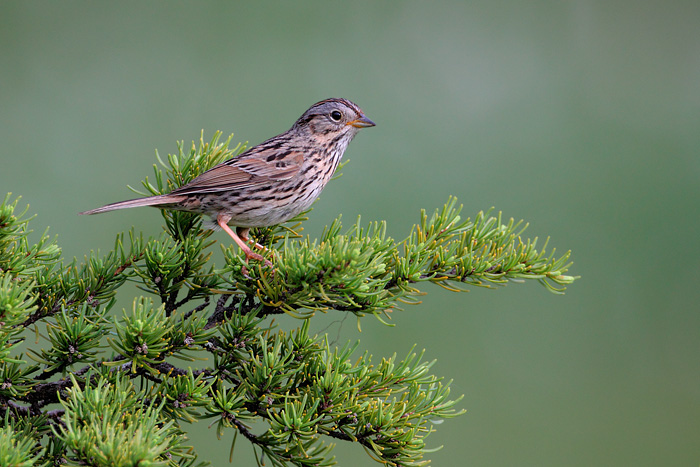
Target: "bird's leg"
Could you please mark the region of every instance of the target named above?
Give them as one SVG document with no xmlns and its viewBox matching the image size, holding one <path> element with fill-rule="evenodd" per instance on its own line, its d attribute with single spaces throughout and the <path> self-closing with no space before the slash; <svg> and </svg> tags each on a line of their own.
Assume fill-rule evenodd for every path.
<svg viewBox="0 0 700 467">
<path fill-rule="evenodd" d="M 248 243 L 249 239 L 248 234 L 250 230 L 250 228 L 246 228 L 238 227 L 236 231 L 238 235 L 244 242 Z M 264 246 L 256 242 L 255 241 L 254 246 L 261 251 L 268 252 L 269 250 Z"/>
<path fill-rule="evenodd" d="M 230 219 L 230 215 L 220 214 L 217 217 L 217 223 L 223 230 L 227 232 L 241 249 L 244 253 L 247 261 L 252 258 L 253 259 L 261 261 L 264 261 L 267 266 L 272 266 L 272 263 L 259 254 L 252 252 L 249 246 L 229 227 L 227 223 Z"/>
</svg>

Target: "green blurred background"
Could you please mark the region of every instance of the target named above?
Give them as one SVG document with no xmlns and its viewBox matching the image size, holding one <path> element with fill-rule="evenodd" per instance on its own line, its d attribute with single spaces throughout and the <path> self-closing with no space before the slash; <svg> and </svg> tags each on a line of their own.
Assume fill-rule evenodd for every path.
<svg viewBox="0 0 700 467">
<path fill-rule="evenodd" d="M 126 184 L 136 185 L 151 172 L 155 147 L 163 154 L 176 150 L 175 140 L 190 141 L 218 130 L 254 144 L 285 130 L 313 102 L 332 96 L 352 98 L 378 126 L 362 132 L 350 146 L 344 176 L 326 188 L 304 231 L 314 236 L 340 212 L 348 226 L 360 213 L 365 221 L 387 219 L 391 236 L 402 239 L 423 208 L 434 210 L 452 193 L 460 198 L 466 216 L 491 207 L 530 223 L 527 236 L 551 237 L 550 246 L 574 252 L 572 274 L 584 276 L 560 297 L 533 283 L 455 295 L 433 286 L 422 304 L 394 314 L 393 329 L 368 318 L 359 334 L 353 320 L 327 314 L 314 322 L 341 342 L 358 339 L 377 358 L 424 347 L 436 373 L 453 380 L 453 396 L 464 394 L 465 415 L 440 425 L 428 444 L 445 448 L 429 456 L 435 465 L 698 465 L 700 461 L 700 248 L 697 241 L 700 167 L 700 1 L 602 1 L 556 2 L 250 2 L 1 2 L 0 12 L 0 193 L 11 191 L 31 205 L 35 231 L 50 226 L 68 258 L 111 246 L 115 233 L 133 226 L 151 236 L 160 233 L 161 218 L 155 210 L 142 209 L 95 217 L 77 217 L 76 212 L 130 197 Z M 193 441 L 214 465 L 227 465 L 230 437 L 219 442 L 204 422 L 195 426 Z M 373 465 L 359 446 L 339 445 L 335 452 L 341 465 Z M 253 465 L 251 449 L 239 440 L 235 465 Z"/>
</svg>

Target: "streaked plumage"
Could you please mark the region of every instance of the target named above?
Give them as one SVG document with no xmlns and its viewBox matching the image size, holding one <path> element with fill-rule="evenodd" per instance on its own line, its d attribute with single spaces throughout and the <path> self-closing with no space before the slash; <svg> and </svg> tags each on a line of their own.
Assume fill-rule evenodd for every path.
<svg viewBox="0 0 700 467">
<path fill-rule="evenodd" d="M 361 128 L 375 126 L 373 122 L 366 117 L 358 106 L 348 100 L 335 98 L 320 101 L 309 108 L 288 131 L 270 139 L 214 167 L 185 185 L 167 194 L 114 203 L 79 214 L 96 214 L 119 209 L 146 206 L 200 213 L 210 216 L 218 225 L 228 232 L 249 258 L 262 259 L 245 244 L 249 228 L 275 225 L 290 219 L 309 207 L 318 196 L 335 171 L 347 146 Z M 229 228 L 228 224 L 237 226 L 237 234 Z"/>
</svg>

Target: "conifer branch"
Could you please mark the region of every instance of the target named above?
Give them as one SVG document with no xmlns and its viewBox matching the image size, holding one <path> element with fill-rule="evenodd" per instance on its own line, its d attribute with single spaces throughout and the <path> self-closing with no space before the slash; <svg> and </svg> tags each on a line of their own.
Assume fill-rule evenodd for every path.
<svg viewBox="0 0 700 467">
<path fill-rule="evenodd" d="M 568 274 L 570 252 L 557 256 L 536 240 L 522 237 L 526 225 L 487 211 L 463 219 L 455 197 L 430 215 L 423 210 L 406 238 L 398 242 L 387 236 L 384 222 L 356 223 L 344 231 L 339 217 L 315 240 L 300 235 L 306 213 L 282 226 L 252 230 L 251 236 L 268 248 L 272 268 L 260 262 L 247 263 L 235 246 L 223 246 L 224 263 L 216 266 L 211 259 L 212 240 L 196 214 L 162 211 L 165 225 L 162 235 L 145 239 L 132 231 L 117 236 L 112 250 L 102 255 L 91 252 L 80 262 L 63 263 L 57 242 L 44 233 L 34 245 L 27 240 L 29 219 L 8 194 L 0 206 L 0 450 L 0 457 L 18 465 L 70 463 L 76 465 L 202 465 L 192 447 L 185 445 L 185 423 L 213 419 L 218 437 L 242 434 L 265 465 L 325 466 L 334 464 L 328 439 L 360 444 L 372 460 L 391 466 L 425 466 L 426 436 L 434 430 L 434 422 L 460 415 L 447 383 L 429 372 L 433 364 L 411 349 L 402 360 L 394 356 L 375 362 L 369 354 L 353 357 L 357 346 L 330 347 L 325 336 L 309 336 L 309 320 L 317 311 L 372 315 L 385 322 L 402 303 L 416 303 L 421 294 L 415 286 L 430 282 L 452 292 L 533 280 L 559 294 L 577 278 Z M 154 169 L 153 183 L 147 179 L 142 184 L 149 195 L 167 192 L 241 151 L 241 145 L 232 148 L 217 135 L 186 150 L 183 143 Z M 135 298 L 130 310 L 115 310 L 116 297 L 125 282 L 134 282 L 146 294 Z M 303 319 L 295 330 L 278 330 L 269 316 L 284 313 Z M 18 354 L 19 343 L 25 342 L 26 355 Z"/>
</svg>

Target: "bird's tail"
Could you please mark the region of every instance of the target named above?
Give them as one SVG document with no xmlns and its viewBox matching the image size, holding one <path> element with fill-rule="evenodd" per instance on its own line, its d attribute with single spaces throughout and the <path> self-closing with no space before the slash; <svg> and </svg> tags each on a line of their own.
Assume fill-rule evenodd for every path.
<svg viewBox="0 0 700 467">
<path fill-rule="evenodd" d="M 186 197 L 174 195 L 167 194 L 129 200 L 113 203 L 94 209 L 78 213 L 81 215 L 91 215 L 116 210 L 136 207 L 149 206 L 162 206 L 180 202 Z"/>
</svg>

